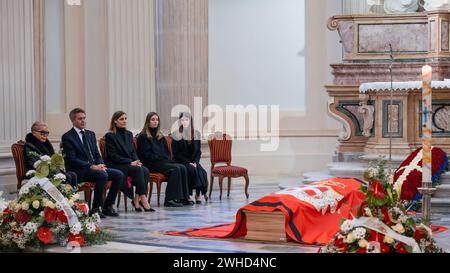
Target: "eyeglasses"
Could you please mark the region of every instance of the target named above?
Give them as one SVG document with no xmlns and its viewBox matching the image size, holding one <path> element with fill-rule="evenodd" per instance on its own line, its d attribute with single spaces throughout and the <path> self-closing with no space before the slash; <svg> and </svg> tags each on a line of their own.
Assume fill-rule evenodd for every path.
<svg viewBox="0 0 450 273">
<path fill-rule="evenodd" d="M 40 136 L 47 136 L 51 133 L 48 131 L 35 131 L 38 132 L 42 135 Z"/>
</svg>

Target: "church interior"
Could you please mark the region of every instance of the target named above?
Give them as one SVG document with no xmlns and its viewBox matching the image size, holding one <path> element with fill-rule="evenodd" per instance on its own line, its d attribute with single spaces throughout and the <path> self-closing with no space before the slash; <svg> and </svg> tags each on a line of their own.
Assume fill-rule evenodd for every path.
<svg viewBox="0 0 450 273">
<path fill-rule="evenodd" d="M 356 219 L 370 219 L 364 208 L 369 196 L 387 201 L 382 206 L 402 204 L 402 215 L 425 223 L 436 245 L 444 252 L 450 251 L 450 177 L 447 155 L 450 151 L 450 1 L 411 0 L 36 0 L 0 0 L 0 209 L 0 245 L 14 241 L 20 247 L 18 235 L 34 236 L 46 245 L 44 252 L 63 253 L 78 251 L 84 253 L 324 253 L 324 247 L 333 241 L 334 250 L 364 253 L 372 246 L 369 231 L 382 233 L 371 224 Z M 24 175 L 24 144 L 36 126 L 42 126 L 55 152 L 64 154 L 67 169 L 71 172 L 69 143 L 64 140 L 68 130 L 76 129 L 77 114 L 84 114 L 86 127 L 97 139 L 86 148 L 91 155 L 97 152 L 110 168 L 103 143 L 118 120 L 110 117 L 120 110 L 127 116 L 126 128 L 134 136 L 144 135 L 150 113 L 157 113 L 162 137 L 175 161 L 173 134 L 182 131 L 182 113 L 189 112 L 201 155 L 193 165 L 204 167 L 206 182 L 199 199 L 191 189 L 192 205 L 175 205 L 167 201 L 174 182 L 168 173 L 159 174 L 145 163 L 142 140 L 135 147 L 140 160 L 151 172 L 145 183 L 145 198 L 154 212 L 136 211 L 134 202 L 120 189 L 114 199 L 112 212 L 107 210 L 97 228 L 107 231 L 110 236 L 104 244 L 92 244 L 75 249 L 63 244 L 49 244 L 58 232 L 57 219 L 70 231 L 69 241 L 84 245 L 90 237 L 81 238 L 71 225 L 83 219 L 74 207 L 75 195 L 92 210 L 98 200 L 96 183 L 74 186 L 76 194 L 60 202 L 44 185 L 47 176 L 54 189 L 61 187 L 49 174 L 38 177 L 43 172 L 38 161 L 34 179 Z M 419 239 L 408 245 L 406 237 L 417 236 L 419 227 L 408 236 L 407 220 L 393 220 L 394 224 L 371 251 L 382 252 L 386 245 L 392 251 L 427 252 Z M 340 218 L 353 219 L 368 231 L 355 249 L 349 234 L 343 242 L 334 234 L 345 231 Z M 367 172 L 384 160 L 387 174 L 368 183 Z M 39 217 L 40 208 L 43 223 L 49 227 L 45 231 L 23 219 L 24 214 Z M 26 185 L 39 185 L 46 202 L 30 197 L 22 202 L 20 198 L 36 192 Z M 414 193 L 408 199 L 400 180 L 403 186 L 415 183 Z M 370 203 L 368 208 L 383 211 L 381 203 Z M 340 185 L 355 187 L 351 192 L 339 192 Z M 133 192 L 134 180 L 125 176 L 125 182 Z M 113 192 L 113 182 L 105 186 L 103 202 L 108 191 Z M 20 232 L 8 222 L 15 221 L 25 230 Z M 36 252 L 34 245 L 19 251 Z M 366 185 L 368 192 L 366 196 L 358 189 Z M 391 238 L 401 243 L 389 246 Z M 228 137 L 217 142 L 213 136 Z M 325 226 L 336 221 L 333 230 Z M 89 142 L 80 136 L 80 145 Z M 399 195 L 392 198 L 391 187 Z M 52 208 L 57 216 L 50 220 Z M 301 204 L 292 204 L 295 196 Z M 160 139 L 157 132 L 150 139 Z M 7 235 L 12 228 L 16 235 Z M 418 180 L 411 177 L 418 172 Z"/>
</svg>

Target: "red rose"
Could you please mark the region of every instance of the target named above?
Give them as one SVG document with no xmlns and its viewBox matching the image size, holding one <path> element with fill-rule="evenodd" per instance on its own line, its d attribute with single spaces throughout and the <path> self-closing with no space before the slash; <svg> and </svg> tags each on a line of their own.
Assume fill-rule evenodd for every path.
<svg viewBox="0 0 450 273">
<path fill-rule="evenodd" d="M 3 217 L 8 216 L 12 214 L 12 212 L 9 208 L 5 208 L 3 211 L 3 216 L 5 216 Z"/>
<path fill-rule="evenodd" d="M 396 251 L 399 253 L 408 253 L 408 251 L 405 247 L 403 243 L 399 242 L 395 247 Z"/>
<path fill-rule="evenodd" d="M 42 242 L 47 245 L 48 244 L 52 241 L 53 237 L 53 235 L 50 229 L 51 228 L 44 227 L 40 227 L 38 230 L 37 235 L 38 239 Z"/>
<path fill-rule="evenodd" d="M 370 192 L 376 197 L 374 198 L 380 199 L 384 199 L 386 194 L 383 187 L 381 182 L 379 180 L 375 180 L 377 181 L 372 182 L 370 186 Z"/>
<path fill-rule="evenodd" d="M 86 214 L 89 212 L 89 209 L 87 205 L 83 203 L 76 203 L 77 208 L 81 211 Z"/>
<path fill-rule="evenodd" d="M 51 209 L 48 207 L 47 206 L 44 210 L 44 217 L 46 222 L 50 224 L 51 222 L 55 221 L 58 213 L 57 209 Z"/>
<path fill-rule="evenodd" d="M 355 252 L 358 253 L 367 253 L 367 249 L 365 248 L 360 248 Z"/>
<path fill-rule="evenodd" d="M 68 237 L 68 241 L 71 242 L 76 242 L 78 243 L 80 247 L 84 246 L 85 242 L 84 238 L 81 234 L 75 235 L 74 236 L 71 232 Z"/>
<path fill-rule="evenodd" d="M 383 253 L 388 253 L 390 252 L 390 248 L 387 244 L 381 243 L 380 244 L 380 252 Z"/>
<path fill-rule="evenodd" d="M 334 246 L 342 252 L 345 253 L 347 250 L 347 245 L 343 242 L 343 238 L 339 238 L 341 239 L 338 239 L 334 242 Z"/>
<path fill-rule="evenodd" d="M 383 222 L 388 225 L 389 225 L 389 226 L 394 224 L 390 219 L 388 209 L 385 207 L 381 209 L 383 216 Z"/>
<path fill-rule="evenodd" d="M 383 242 L 384 237 L 383 235 L 376 232 L 372 230 L 371 229 L 369 236 L 368 241 L 371 242 L 373 241 L 381 243 Z"/>
<path fill-rule="evenodd" d="M 427 235 L 426 231 L 425 231 L 421 229 L 416 229 L 414 236 L 414 237 L 416 241 L 420 241 L 422 238 L 427 237 Z"/>
<path fill-rule="evenodd" d="M 30 221 L 32 217 L 25 211 L 21 209 L 16 213 L 16 218 L 15 216 L 16 221 L 20 224 L 25 224 L 29 222 Z"/>
<path fill-rule="evenodd" d="M 65 211 L 58 211 L 57 216 L 57 217 L 61 224 L 65 224 L 68 223 L 68 220 L 64 212 Z"/>
</svg>

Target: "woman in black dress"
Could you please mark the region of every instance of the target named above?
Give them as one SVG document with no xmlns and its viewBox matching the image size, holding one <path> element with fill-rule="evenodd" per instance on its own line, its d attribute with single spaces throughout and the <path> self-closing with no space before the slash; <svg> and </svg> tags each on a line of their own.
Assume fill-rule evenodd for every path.
<svg viewBox="0 0 450 273">
<path fill-rule="evenodd" d="M 147 115 L 144 126 L 138 138 L 138 156 L 146 167 L 153 173 L 162 173 L 166 175 L 168 179 L 168 183 L 166 188 L 164 205 L 168 207 L 180 207 L 184 205 L 191 205 L 195 204 L 190 199 L 188 187 L 187 171 L 184 165 L 177 163 L 171 159 L 167 141 L 160 130 L 160 126 L 159 117 L 156 113 L 152 112 Z"/>
<path fill-rule="evenodd" d="M 207 173 L 204 168 L 200 165 L 201 151 L 201 134 L 194 129 L 192 117 L 190 113 L 185 112 L 180 114 L 179 119 L 179 130 L 172 134 L 174 140 L 172 146 L 175 161 L 185 166 L 188 172 L 188 182 L 190 195 L 192 195 L 195 188 L 196 192 L 195 200 L 197 204 L 201 204 L 200 195 L 204 196 L 206 202 L 208 201 L 207 190 L 208 184 L 207 177 Z"/>
<path fill-rule="evenodd" d="M 105 135 L 106 151 L 106 158 L 105 162 L 108 167 L 120 170 L 124 175 L 124 179 L 121 190 L 132 200 L 135 211 L 142 211 L 141 207 L 147 212 L 154 211 L 150 206 L 146 195 L 147 191 L 147 186 L 149 179 L 149 171 L 139 160 L 135 151 L 133 143 L 133 137 L 132 133 L 126 129 L 127 123 L 127 116 L 125 112 L 121 111 L 118 111 L 113 114 L 110 124 L 109 132 Z M 131 177 L 131 183 L 135 188 L 135 194 L 133 197 L 133 187 L 128 188 L 128 177 Z"/>
<path fill-rule="evenodd" d="M 46 155 L 50 157 L 55 153 L 54 149 L 52 145 L 48 139 L 49 133 L 48 127 L 46 123 L 38 121 L 33 123 L 31 129 L 31 133 L 27 134 L 25 139 L 24 154 L 25 166 L 27 171 L 33 170 L 35 169 L 34 165 L 36 161 L 40 160 L 40 156 L 41 157 Z M 59 170 L 66 175 L 66 183 L 75 186 L 78 184 L 77 177 L 76 173 L 72 172 L 66 172 L 63 170 Z"/>
</svg>

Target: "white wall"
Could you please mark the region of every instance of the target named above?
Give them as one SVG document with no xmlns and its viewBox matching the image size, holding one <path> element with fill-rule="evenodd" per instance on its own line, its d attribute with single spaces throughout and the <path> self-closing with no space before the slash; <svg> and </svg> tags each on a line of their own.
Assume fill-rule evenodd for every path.
<svg viewBox="0 0 450 273">
<path fill-rule="evenodd" d="M 281 110 L 305 110 L 305 0 L 209 0 L 209 103 L 223 106 L 240 104 L 247 105 L 253 104 L 272 105 L 279 105 Z"/>
</svg>

